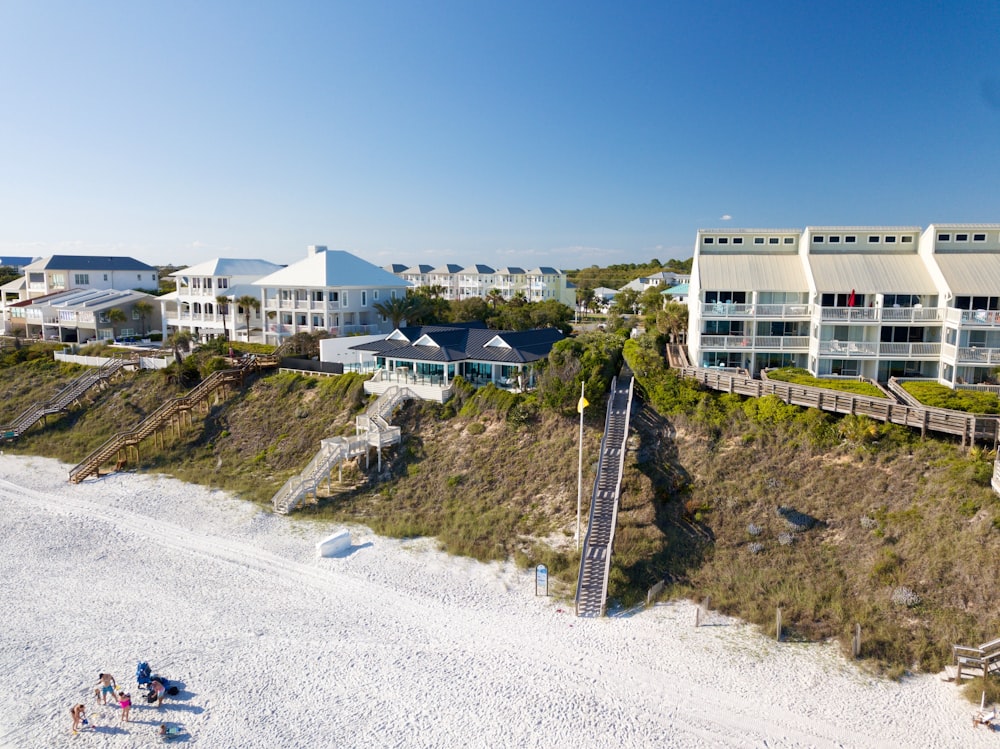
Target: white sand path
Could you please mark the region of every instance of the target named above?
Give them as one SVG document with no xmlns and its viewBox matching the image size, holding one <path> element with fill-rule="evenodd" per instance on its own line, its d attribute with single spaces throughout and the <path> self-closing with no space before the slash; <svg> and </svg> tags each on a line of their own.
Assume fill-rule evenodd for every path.
<svg viewBox="0 0 1000 749">
<path fill-rule="evenodd" d="M 41 458 L 0 457 L 0 747 L 139 747 L 156 745 L 155 728 L 161 721 L 185 726 L 187 744 L 216 748 L 360 746 L 399 747 L 715 747 L 901 747 L 1000 746 L 1000 736 L 970 726 L 971 709 L 952 686 L 926 675 L 893 684 L 861 673 L 830 645 L 776 644 L 736 621 L 716 617 L 717 626 L 693 628 L 694 608 L 689 602 L 661 605 L 634 615 L 595 620 L 575 619 L 568 604 L 534 596 L 533 576 L 508 564 L 484 565 L 435 552 L 432 540 L 396 542 L 353 527 L 354 547 L 342 558 L 316 559 L 313 544 L 331 528 L 271 515 L 225 494 L 155 476 L 120 474 L 71 486 L 66 466 Z M 159 709 L 143 704 L 133 678 L 138 659 L 183 686 L 180 696 Z M 99 671 L 109 671 L 133 692 L 133 722 L 119 727 L 117 707 L 95 708 L 92 692 Z M 82 700 L 94 715 L 97 731 L 70 736 L 68 707 Z"/>
</svg>

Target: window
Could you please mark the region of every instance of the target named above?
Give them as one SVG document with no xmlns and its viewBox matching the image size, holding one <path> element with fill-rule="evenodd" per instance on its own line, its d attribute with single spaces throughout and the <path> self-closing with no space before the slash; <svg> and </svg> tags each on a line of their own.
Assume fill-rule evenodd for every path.
<svg viewBox="0 0 1000 749">
<path fill-rule="evenodd" d="M 142 277 L 141 274 L 137 274 L 137 280 L 140 281 L 141 281 Z M 210 284 L 206 287 L 209 288 L 210 288 Z"/>
<path fill-rule="evenodd" d="M 729 239 L 725 237 L 720 237 L 718 241 L 719 244 L 728 244 Z"/>
<path fill-rule="evenodd" d="M 880 236 L 878 235 L 869 235 L 868 238 L 868 243 L 871 244 L 876 244 L 880 242 Z"/>
<path fill-rule="evenodd" d="M 764 238 L 762 237 L 754 237 L 753 241 L 755 245 L 760 245 L 764 244 Z"/>
<path fill-rule="evenodd" d="M 896 241 L 896 236 L 892 235 L 886 235 L 884 241 L 887 243 L 895 243 Z"/>
<path fill-rule="evenodd" d="M 395 289 L 393 289 L 390 291 L 391 297 L 391 299 L 396 299 L 397 297 L 397 293 Z"/>
<path fill-rule="evenodd" d="M 973 235 L 973 242 L 982 242 L 986 241 L 986 233 L 978 233 Z"/>
<path fill-rule="evenodd" d="M 964 233 L 959 233 L 955 235 L 955 242 L 964 242 L 968 241 L 968 234 Z"/>
<path fill-rule="evenodd" d="M 951 235 L 948 233 L 939 233 L 937 238 L 939 242 L 949 242 L 951 239 Z"/>
<path fill-rule="evenodd" d="M 779 242 L 779 238 L 775 237 L 772 237 L 768 238 L 768 244 L 771 245 L 777 245 Z"/>
<path fill-rule="evenodd" d="M 846 235 L 844 238 L 844 242 L 847 243 L 856 243 L 856 236 L 854 235 Z"/>
<path fill-rule="evenodd" d="M 104 283 L 108 281 L 108 274 L 105 273 L 103 276 Z"/>
<path fill-rule="evenodd" d="M 367 306 L 367 291 L 362 289 L 361 294 L 361 306 Z"/>
<path fill-rule="evenodd" d="M 324 302 L 324 292 L 320 290 L 314 290 L 312 293 L 312 302 Z"/>
<path fill-rule="evenodd" d="M 74 274 L 74 285 L 78 286 L 89 285 L 89 274 Z"/>
<path fill-rule="evenodd" d="M 135 320 L 139 320 L 141 316 L 140 315 L 138 310 L 133 307 L 132 311 L 132 319 Z"/>
<path fill-rule="evenodd" d="M 217 281 L 217 288 L 224 289 L 228 288 L 229 284 L 228 281 L 230 280 L 227 278 L 218 278 Z"/>
<path fill-rule="evenodd" d="M 817 235 L 813 237 L 813 241 L 816 245 L 817 244 L 823 243 L 825 239 L 823 235 Z"/>
<path fill-rule="evenodd" d="M 792 237 L 787 237 L 783 238 L 783 243 L 786 244 L 793 244 L 794 242 L 794 238 Z"/>
<path fill-rule="evenodd" d="M 377 301 L 379 298 L 379 290 L 373 290 L 372 293 L 373 297 L 373 301 Z"/>
<path fill-rule="evenodd" d="M 346 290 L 343 294 L 342 303 L 345 307 L 349 305 L 348 297 L 348 293 Z"/>
<path fill-rule="evenodd" d="M 743 243 L 743 238 L 741 237 L 734 237 L 732 241 L 734 245 L 739 245 Z"/>
<path fill-rule="evenodd" d="M 829 237 L 829 243 L 839 243 L 841 238 L 839 237 L 841 236 L 833 235 Z"/>
<path fill-rule="evenodd" d="M 912 243 L 914 237 L 910 236 L 903 236 L 900 238 L 902 243 Z"/>
<path fill-rule="evenodd" d="M 213 279 L 210 277 L 205 279 L 205 288 L 207 289 L 211 289 L 213 285 Z M 141 280 L 141 275 L 140 273 L 139 279 Z"/>
<path fill-rule="evenodd" d="M 714 238 L 712 237 L 704 237 L 703 240 L 703 244 L 713 244 L 714 242 Z"/>
<path fill-rule="evenodd" d="M 333 292 L 329 292 L 329 301 L 334 302 L 339 302 L 339 293 L 335 291 L 331 291 Z"/>
</svg>

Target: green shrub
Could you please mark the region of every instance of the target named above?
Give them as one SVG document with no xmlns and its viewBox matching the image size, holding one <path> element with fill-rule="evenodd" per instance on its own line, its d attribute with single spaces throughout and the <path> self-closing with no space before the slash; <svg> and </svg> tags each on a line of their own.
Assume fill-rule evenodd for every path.
<svg viewBox="0 0 1000 749">
<path fill-rule="evenodd" d="M 981 414 L 1000 414 L 1000 400 L 995 393 L 966 390 L 954 390 L 935 382 L 919 381 L 906 381 L 901 386 L 911 395 L 923 404 L 928 406 Z"/>
</svg>

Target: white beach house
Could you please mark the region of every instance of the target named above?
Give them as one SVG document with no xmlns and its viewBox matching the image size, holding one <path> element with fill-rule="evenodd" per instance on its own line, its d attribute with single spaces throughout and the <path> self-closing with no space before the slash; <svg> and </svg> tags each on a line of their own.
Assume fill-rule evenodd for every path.
<svg viewBox="0 0 1000 749">
<path fill-rule="evenodd" d="M 309 246 L 305 259 L 274 272 L 252 283 L 260 292 L 265 342 L 276 345 L 286 338 L 300 332 L 325 331 L 335 336 L 361 333 L 365 334 L 388 333 L 392 328 L 391 323 L 376 310 L 374 305 L 404 295 L 411 284 L 397 276 L 348 252 L 328 249 L 324 246 Z"/>
</svg>

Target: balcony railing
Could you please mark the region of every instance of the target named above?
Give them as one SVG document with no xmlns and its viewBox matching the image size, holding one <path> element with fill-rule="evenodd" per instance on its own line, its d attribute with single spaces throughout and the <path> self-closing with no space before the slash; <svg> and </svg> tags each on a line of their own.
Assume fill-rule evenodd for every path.
<svg viewBox="0 0 1000 749">
<path fill-rule="evenodd" d="M 807 351 L 809 344 L 809 336 L 777 336 L 701 335 L 701 345 L 702 349 L 723 350 L 753 350 L 783 351 L 792 350 Z"/>
<path fill-rule="evenodd" d="M 944 310 L 937 307 L 887 307 L 878 309 L 882 322 L 903 323 L 917 323 L 940 322 L 944 320 Z"/>
<path fill-rule="evenodd" d="M 855 307 L 823 307 L 820 316 L 822 321 L 826 322 L 857 323 L 871 323 L 878 322 L 881 308 Z"/>
<path fill-rule="evenodd" d="M 879 343 L 879 352 L 881 356 L 890 356 L 894 358 L 939 358 L 941 350 L 941 343 L 932 343 L 915 342 L 911 343 Z"/>
<path fill-rule="evenodd" d="M 855 342 L 845 341 L 825 340 L 819 342 L 819 346 L 818 353 L 823 356 L 854 357 L 868 357 L 877 356 L 879 352 L 879 343 L 875 342 Z"/>
<path fill-rule="evenodd" d="M 964 310 L 949 308 L 947 311 L 947 321 L 953 323 L 971 327 L 982 327 L 987 326 L 1000 327 L 1000 311 L 990 310 Z"/>
<path fill-rule="evenodd" d="M 1000 365 L 1000 349 L 996 348 L 976 347 L 959 347 L 957 359 L 958 363 L 963 363 L 989 365 Z"/>
<path fill-rule="evenodd" d="M 798 319 L 807 319 L 810 315 L 810 304 L 759 304 L 727 303 L 719 302 L 717 303 L 705 303 L 701 305 L 703 317 L 740 318 L 748 318 L 753 317 L 783 319 L 791 318 Z"/>
</svg>

